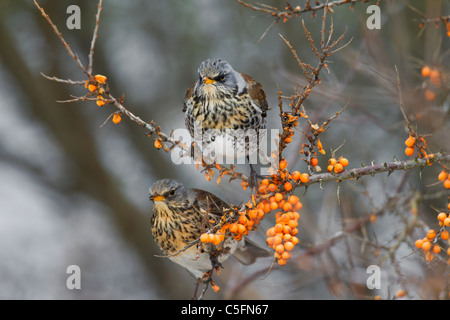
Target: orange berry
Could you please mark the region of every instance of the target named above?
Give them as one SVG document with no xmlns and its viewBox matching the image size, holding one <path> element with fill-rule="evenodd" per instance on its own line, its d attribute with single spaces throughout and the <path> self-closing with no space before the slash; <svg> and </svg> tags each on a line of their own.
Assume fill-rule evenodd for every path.
<svg viewBox="0 0 450 320">
<path fill-rule="evenodd" d="M 450 178 L 447 178 L 446 181 L 445 179 L 443 184 L 446 189 L 450 189 Z"/>
<path fill-rule="evenodd" d="M 436 254 L 438 254 L 441 250 L 440 246 L 439 246 L 436 244 L 435 244 L 432 249 L 432 252 Z"/>
<path fill-rule="evenodd" d="M 94 84 L 89 84 L 88 86 L 88 90 L 92 92 L 95 92 L 93 91 L 97 90 L 97 86 L 93 85 Z"/>
<path fill-rule="evenodd" d="M 278 244 L 277 246 L 276 244 L 275 251 L 280 254 L 285 251 L 285 246 L 282 244 Z"/>
<path fill-rule="evenodd" d="M 449 255 L 450 257 L 450 246 L 447 250 L 447 255 Z"/>
<path fill-rule="evenodd" d="M 279 201 L 283 200 L 284 197 L 283 194 L 279 193 L 276 193 L 274 197 L 274 200 L 277 202 L 281 202 Z"/>
<path fill-rule="evenodd" d="M 257 210 L 255 209 L 250 210 L 248 212 L 249 218 L 253 220 L 257 219 Z"/>
<path fill-rule="evenodd" d="M 289 260 L 291 257 L 291 253 L 287 251 L 284 251 L 281 255 L 281 259 L 285 260 Z"/>
<path fill-rule="evenodd" d="M 277 235 L 273 237 L 273 245 L 276 246 L 282 243 L 282 237 Z"/>
<path fill-rule="evenodd" d="M 413 147 L 416 141 L 416 139 L 412 136 L 410 135 L 405 141 L 405 145 L 408 147 Z"/>
<path fill-rule="evenodd" d="M 428 262 L 432 261 L 434 257 L 432 253 L 429 251 L 426 253 L 426 261 L 428 261 Z"/>
<path fill-rule="evenodd" d="M 296 205 L 299 201 L 299 198 L 297 196 L 293 195 L 291 195 L 290 197 L 289 195 L 288 201 L 292 206 Z"/>
<path fill-rule="evenodd" d="M 287 202 L 283 204 L 282 209 L 286 212 L 291 211 L 292 209 L 292 204 L 288 202 Z"/>
<path fill-rule="evenodd" d="M 267 189 L 269 192 L 273 192 L 277 190 L 277 186 L 274 184 L 272 183 L 268 185 Z"/>
<path fill-rule="evenodd" d="M 218 245 L 222 242 L 222 240 L 220 236 L 221 235 L 216 235 L 218 234 L 214 235 L 214 239 L 213 239 L 212 243 L 217 246 Z"/>
<path fill-rule="evenodd" d="M 436 237 L 436 233 L 435 230 L 432 229 L 428 231 L 427 234 L 427 238 L 430 240 L 434 239 Z"/>
<path fill-rule="evenodd" d="M 421 248 L 423 243 L 425 242 L 421 239 L 419 239 L 415 241 L 415 245 L 417 248 Z"/>
<path fill-rule="evenodd" d="M 285 249 L 288 251 L 290 251 L 294 248 L 294 244 L 290 241 L 286 242 L 285 241 L 284 248 Z"/>
<path fill-rule="evenodd" d="M 211 287 L 212 287 L 212 288 L 215 292 L 219 292 L 220 288 L 218 285 L 213 284 Z"/>
<path fill-rule="evenodd" d="M 239 234 L 246 234 L 248 232 L 247 228 L 243 225 L 242 224 L 238 224 L 238 230 L 237 230 Z"/>
<path fill-rule="evenodd" d="M 261 219 L 260 220 L 264 218 L 265 214 L 263 210 L 259 209 L 256 210 L 257 214 L 257 219 Z"/>
<path fill-rule="evenodd" d="M 274 201 L 270 203 L 270 206 L 271 210 L 274 210 L 278 209 L 278 203 Z"/>
<path fill-rule="evenodd" d="M 234 223 L 230 225 L 229 230 L 231 233 L 237 233 L 238 231 L 238 227 L 237 223 Z"/>
<path fill-rule="evenodd" d="M 96 81 L 100 83 L 104 83 L 106 81 L 107 77 L 99 74 L 97 75 L 94 76 L 94 77 Z"/>
<path fill-rule="evenodd" d="M 438 178 L 438 180 L 441 181 L 445 180 L 448 176 L 448 173 L 444 170 L 443 170 L 439 173 Z"/>
<path fill-rule="evenodd" d="M 431 69 L 427 66 L 424 66 L 421 71 L 422 76 L 425 77 L 429 77 L 431 73 Z"/>
<path fill-rule="evenodd" d="M 404 298 L 402 297 L 406 296 L 406 292 L 403 290 L 401 289 L 397 291 L 397 297 L 400 298 Z"/>
<path fill-rule="evenodd" d="M 445 218 L 443 222 L 445 223 L 443 224 L 447 227 L 450 227 L 450 217 L 446 217 L 448 218 Z"/>
<path fill-rule="evenodd" d="M 293 236 L 297 235 L 299 231 L 298 230 L 297 228 L 292 228 L 291 233 L 292 237 Z M 294 244 L 296 244 L 295 242 Z M 291 240 L 292 242 L 292 239 Z M 298 239 L 297 240 L 298 242 Z"/>
<path fill-rule="evenodd" d="M 290 242 L 294 245 L 298 244 L 299 240 L 297 237 L 293 236 L 292 237 L 290 240 Z M 291 234 L 292 236 L 292 231 Z"/>
<path fill-rule="evenodd" d="M 336 163 L 334 167 L 334 172 L 337 173 L 341 173 L 343 170 L 343 165 L 339 163 Z"/>
<path fill-rule="evenodd" d="M 447 214 L 443 212 L 441 212 L 437 215 L 437 219 L 440 221 L 444 221 L 447 217 Z"/>
<path fill-rule="evenodd" d="M 332 166 L 334 166 L 336 164 L 337 160 L 335 158 L 331 158 L 328 160 L 328 164 Z"/>
<path fill-rule="evenodd" d="M 438 85 L 440 84 L 440 74 L 438 70 L 436 69 L 432 69 L 430 73 L 430 80 L 433 84 Z"/>
<path fill-rule="evenodd" d="M 115 113 L 112 120 L 113 122 L 113 123 L 117 124 L 121 122 L 121 116 L 119 114 Z"/>
<path fill-rule="evenodd" d="M 284 189 L 287 191 L 293 190 L 292 189 L 292 184 L 290 182 L 286 182 L 284 185 Z"/>
<path fill-rule="evenodd" d="M 261 182 L 262 185 L 267 186 L 269 185 L 269 180 L 267 179 L 263 179 Z"/>
<path fill-rule="evenodd" d="M 280 218 L 281 220 L 281 222 L 287 223 L 290 219 L 288 214 L 282 214 Z"/>
<path fill-rule="evenodd" d="M 318 165 L 318 159 L 316 158 L 311 158 L 311 164 L 314 168 L 315 167 Z"/>
<path fill-rule="evenodd" d="M 213 234 L 207 234 L 208 236 L 208 241 L 206 242 L 213 242 L 215 238 L 215 235 Z"/>
<path fill-rule="evenodd" d="M 428 241 L 424 241 L 421 246 L 421 249 L 425 251 L 427 251 L 431 249 L 431 243 Z"/>
<path fill-rule="evenodd" d="M 288 225 L 284 225 L 283 229 L 283 233 L 286 234 L 290 234 L 291 230 L 291 227 Z"/>
<path fill-rule="evenodd" d="M 283 238 L 284 241 L 289 241 L 292 237 L 293 236 L 289 233 L 285 234 L 284 234 L 282 238 Z"/>
<path fill-rule="evenodd" d="M 346 167 L 349 163 L 348 159 L 346 158 L 341 158 L 340 157 L 339 162 L 343 167 Z"/>
<path fill-rule="evenodd" d="M 431 101 L 433 101 L 435 99 L 436 95 L 432 90 L 428 89 L 426 90 L 425 91 L 425 96 L 426 100 Z"/>
<path fill-rule="evenodd" d="M 284 170 L 287 166 L 287 161 L 284 159 L 282 159 L 279 164 L 279 168 L 282 170 Z"/>
<path fill-rule="evenodd" d="M 302 175 L 301 173 L 300 180 L 302 183 L 307 183 L 309 180 L 309 174 L 305 173 L 303 173 Z"/>
<path fill-rule="evenodd" d="M 293 218 L 294 220 L 298 220 L 300 218 L 300 214 L 298 212 L 294 211 L 293 214 Z"/>
<path fill-rule="evenodd" d="M 271 209 L 272 211 L 270 204 L 266 202 L 265 204 L 264 202 L 263 212 L 266 213 L 270 213 Z"/>
<path fill-rule="evenodd" d="M 203 233 L 200 237 L 200 241 L 203 243 L 205 243 L 209 242 L 209 235 L 207 233 Z"/>
<path fill-rule="evenodd" d="M 275 232 L 277 233 L 281 233 L 283 229 L 283 225 L 279 223 L 277 223 L 274 228 Z"/>
<path fill-rule="evenodd" d="M 408 156 L 412 156 L 414 153 L 414 148 L 410 147 L 407 147 L 405 150 L 405 154 Z"/>
<path fill-rule="evenodd" d="M 243 225 L 244 225 L 248 223 L 248 220 L 246 216 L 245 215 L 241 215 L 238 220 L 239 223 Z"/>
<path fill-rule="evenodd" d="M 327 168 L 328 171 L 331 172 L 333 171 L 334 166 L 332 165 L 328 165 Z"/>
<path fill-rule="evenodd" d="M 449 232 L 446 230 L 445 230 L 441 232 L 441 236 L 442 240 L 448 240 L 449 238 Z"/>
<path fill-rule="evenodd" d="M 160 149 L 162 146 L 161 141 L 158 139 L 156 139 L 154 143 L 155 148 Z"/>
<path fill-rule="evenodd" d="M 264 185 L 259 185 L 258 189 L 258 193 L 261 194 L 265 194 L 267 190 L 267 187 Z"/>
<path fill-rule="evenodd" d="M 98 100 L 97 99 L 96 104 L 101 107 L 102 106 L 106 104 L 104 100 Z"/>
<path fill-rule="evenodd" d="M 279 259 L 278 258 L 277 263 L 282 266 L 286 264 L 288 262 L 284 259 Z"/>
<path fill-rule="evenodd" d="M 274 238 L 272 237 L 268 237 L 266 240 L 267 245 L 270 247 L 272 247 L 274 243 Z"/>
<path fill-rule="evenodd" d="M 303 205 L 302 204 L 300 201 L 298 203 L 294 205 L 293 210 L 297 211 L 301 209 Z"/>
<path fill-rule="evenodd" d="M 298 222 L 295 220 L 290 220 L 288 223 L 288 225 L 291 229 L 291 233 L 292 231 L 292 229 L 296 228 L 298 226 Z"/>
<path fill-rule="evenodd" d="M 301 175 L 302 174 L 298 171 L 293 171 L 291 175 L 292 175 L 292 179 L 297 180 L 299 180 Z"/>
</svg>

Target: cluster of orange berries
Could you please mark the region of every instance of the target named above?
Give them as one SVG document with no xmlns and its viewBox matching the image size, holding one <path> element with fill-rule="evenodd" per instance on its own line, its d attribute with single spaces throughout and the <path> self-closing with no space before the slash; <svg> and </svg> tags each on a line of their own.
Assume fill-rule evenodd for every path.
<svg viewBox="0 0 450 320">
<path fill-rule="evenodd" d="M 256 229 L 260 222 L 265 216 L 265 214 L 271 211 L 270 207 L 265 206 L 263 203 L 258 204 L 256 207 L 250 202 L 246 204 L 246 210 L 238 212 L 238 216 L 233 222 L 229 222 L 225 221 L 227 216 L 228 215 L 224 215 L 223 223 L 217 231 L 213 233 L 203 233 L 200 237 L 200 241 L 203 243 L 211 243 L 217 246 L 224 241 L 227 234 L 227 232 L 236 240 L 240 240 L 251 231 Z"/>
<path fill-rule="evenodd" d="M 420 158 L 427 157 L 427 154 L 425 150 L 426 146 L 426 142 L 424 138 L 420 136 L 416 138 L 411 132 L 408 137 L 405 141 L 406 148 L 405 149 L 405 153 L 407 156 L 411 156 L 415 153 L 415 148 L 417 148 L 419 155 Z"/>
<path fill-rule="evenodd" d="M 443 182 L 443 186 L 447 189 L 450 189 L 450 176 L 446 170 L 445 169 L 441 171 L 438 176 L 438 180 Z"/>
<path fill-rule="evenodd" d="M 282 210 L 276 213 L 275 218 L 276 218 L 276 222 L 275 226 L 268 229 L 266 233 L 267 236 L 266 243 L 275 251 L 274 256 L 279 265 L 285 265 L 291 257 L 291 253 L 290 252 L 299 241 L 299 240 L 296 236 L 298 233 L 298 222 L 300 215 L 297 211 L 301 209 L 302 205 L 297 196 L 291 194 L 286 200 L 286 195 L 281 193 L 277 193 L 269 199 L 271 205 L 281 208 Z"/>
<path fill-rule="evenodd" d="M 349 162 L 348 159 L 341 156 L 337 159 L 336 159 L 333 157 L 328 160 L 328 164 L 327 169 L 329 172 L 340 173 L 344 170 L 344 167 L 348 166 Z"/>
<path fill-rule="evenodd" d="M 103 96 L 107 91 L 107 82 L 106 84 L 107 77 L 99 74 L 96 74 L 92 80 L 88 80 L 85 82 L 85 86 L 92 94 L 96 94 L 97 95 L 96 99 L 96 104 L 101 107 L 102 106 L 106 104 L 106 100 Z M 115 112 L 112 119 L 113 123 L 117 124 L 121 122 L 121 118 L 120 114 L 116 113 Z"/>
<path fill-rule="evenodd" d="M 440 253 L 442 248 L 437 243 L 439 238 L 445 241 L 449 240 L 449 231 L 444 228 L 450 227 L 450 219 L 449 215 L 444 212 L 440 212 L 437 216 L 437 220 L 439 221 L 439 226 L 442 228 L 437 232 L 433 229 L 429 230 L 426 235 L 423 239 L 419 239 L 415 241 L 415 246 L 420 249 L 424 251 L 426 255 L 426 261 L 430 261 L 433 260 L 433 254 L 437 254 Z M 447 251 L 447 255 L 450 256 L 450 245 Z M 450 202 L 448 205 L 448 209 L 450 212 Z M 448 262 L 450 265 L 450 257 Z"/>
<path fill-rule="evenodd" d="M 441 78 L 439 70 L 435 68 L 431 68 L 428 66 L 424 66 L 421 71 L 422 76 L 426 78 L 429 78 L 431 83 L 434 85 L 439 87 L 441 84 Z M 434 91 L 430 89 L 426 89 L 425 92 L 425 97 L 428 101 L 432 101 L 435 99 L 436 95 Z"/>
</svg>

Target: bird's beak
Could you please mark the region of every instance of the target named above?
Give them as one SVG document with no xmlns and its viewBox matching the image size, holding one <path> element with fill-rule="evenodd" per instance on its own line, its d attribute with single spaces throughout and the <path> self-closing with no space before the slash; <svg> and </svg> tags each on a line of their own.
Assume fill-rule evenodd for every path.
<svg viewBox="0 0 450 320">
<path fill-rule="evenodd" d="M 208 84 L 212 84 L 216 82 L 216 81 L 205 76 L 204 78 L 203 76 L 202 82 Z"/>
<path fill-rule="evenodd" d="M 164 201 L 165 199 L 165 197 L 164 196 L 156 195 L 150 195 L 149 199 L 150 197 L 150 201 L 151 200 L 155 202 L 160 201 Z"/>
</svg>

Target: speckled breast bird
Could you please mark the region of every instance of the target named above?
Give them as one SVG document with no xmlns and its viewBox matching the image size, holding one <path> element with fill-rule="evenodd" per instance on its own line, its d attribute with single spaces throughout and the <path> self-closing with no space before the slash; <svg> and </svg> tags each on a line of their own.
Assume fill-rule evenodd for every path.
<svg viewBox="0 0 450 320">
<path fill-rule="evenodd" d="M 237 241 L 230 237 L 225 240 L 219 258 L 210 255 L 214 248 L 212 243 L 195 242 L 210 227 L 219 221 L 225 209 L 230 208 L 225 202 L 209 192 L 197 189 L 186 188 L 183 184 L 171 179 L 164 179 L 155 182 L 149 189 L 150 198 L 154 203 L 151 220 L 151 228 L 154 240 L 163 252 L 170 259 L 185 268 L 198 279 L 202 278 L 204 274 L 212 269 L 214 259 L 221 263 L 232 255 L 241 263 L 247 265 L 252 263 L 259 257 L 273 256 L 269 250 L 259 246 L 244 237 L 241 241 Z"/>
<path fill-rule="evenodd" d="M 198 79 L 188 90 L 184 98 L 185 125 L 205 156 L 205 150 L 214 151 L 209 154 L 211 159 L 219 163 L 230 163 L 229 160 L 234 160 L 243 156 L 248 156 L 257 150 L 259 142 L 263 137 L 263 132 L 266 126 L 266 114 L 268 107 L 265 93 L 261 84 L 248 75 L 235 71 L 229 63 L 221 59 L 214 58 L 203 61 L 198 68 Z"/>
</svg>

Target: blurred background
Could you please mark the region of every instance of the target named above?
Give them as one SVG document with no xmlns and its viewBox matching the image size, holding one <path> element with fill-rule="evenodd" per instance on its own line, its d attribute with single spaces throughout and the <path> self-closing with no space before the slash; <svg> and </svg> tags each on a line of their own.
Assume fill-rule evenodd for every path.
<svg viewBox="0 0 450 320">
<path fill-rule="evenodd" d="M 113 110 L 112 106 L 99 107 L 93 102 L 61 104 L 56 101 L 70 99 L 70 95 L 85 95 L 85 88 L 47 81 L 39 73 L 66 79 L 86 80 L 32 1 L 0 0 L 0 194 L 0 299 L 188 299 L 192 296 L 194 280 L 185 270 L 158 255 L 150 230 L 151 204 L 148 200 L 148 188 L 157 178 L 175 178 L 190 187 L 203 188 L 234 204 L 248 200 L 251 191 L 243 192 L 238 181 L 207 182 L 203 174 L 192 165 L 173 165 L 169 154 L 154 148 L 145 131 L 125 118 L 118 126 L 109 121 L 100 127 Z M 126 108 L 147 122 L 154 120 L 167 133 L 176 128 L 184 128 L 184 115 L 181 110 L 185 92 L 195 79 L 199 63 L 210 56 L 224 58 L 237 70 L 249 74 L 263 84 L 270 106 L 268 127 L 279 128 L 277 85 L 286 97 L 293 94 L 297 83 L 305 84 L 303 74 L 279 34 L 288 39 L 302 60 L 315 66 L 317 61 L 308 44 L 301 23 L 302 19 L 319 45 L 322 11 L 275 24 L 261 37 L 273 21 L 273 17 L 244 7 L 235 1 L 201 0 L 182 1 L 104 0 L 94 59 L 94 73 L 107 75 L 113 96 L 124 95 Z M 409 205 L 390 206 L 390 196 L 407 197 L 415 191 L 431 196 L 420 202 L 419 216 L 423 226 L 436 224 L 434 208 L 446 207 L 446 196 L 436 183 L 439 165 L 427 168 L 363 178 L 358 181 L 317 185 L 296 191 L 304 206 L 301 213 L 299 237 L 302 243 L 286 266 L 266 272 L 273 260 L 262 260 L 245 268 L 230 258 L 216 281 L 222 289 L 218 294 L 208 290 L 206 299 L 365 299 L 377 295 L 388 298 L 407 282 L 409 298 L 438 298 L 442 292 L 439 267 L 431 268 L 420 254 L 413 254 L 413 239 L 424 236 L 421 228 L 412 229 L 382 264 L 382 289 L 372 291 L 365 287 L 367 265 L 378 264 L 380 255 L 387 254 L 406 225 L 410 212 Z M 332 16 L 336 38 L 346 30 L 344 42 L 352 41 L 347 47 L 329 58 L 328 69 L 322 72 L 322 83 L 314 89 L 305 106 L 314 122 L 323 122 L 344 106 L 349 106 L 320 138 L 328 154 L 318 158 L 324 170 L 331 151 L 342 145 L 336 154 L 348 157 L 351 167 L 405 159 L 403 143 L 407 136 L 399 106 L 395 65 L 399 71 L 405 108 L 419 132 L 426 135 L 431 151 L 450 150 L 448 80 L 449 38 L 443 23 L 427 24 L 419 28 L 421 13 L 429 18 L 450 15 L 449 1 L 381 1 L 381 30 L 368 30 L 366 8 L 375 1 L 335 7 Z M 95 1 L 70 1 L 40 0 L 39 4 L 44 8 L 82 62 L 86 65 L 97 8 Z M 285 155 L 291 170 L 307 171 L 298 151 L 305 139 L 299 130 Z M 66 26 L 67 6 L 77 4 L 81 10 L 81 30 L 69 30 Z M 68 290 L 66 268 L 77 264 L 81 270 L 81 290 Z M 432 85 L 422 77 L 420 72 L 424 65 L 440 69 L 442 83 Z M 349 224 L 378 211 L 376 222 L 347 232 Z M 267 218 L 250 238 L 263 245 L 266 230 L 274 221 Z M 286 1 L 262 1 L 283 10 Z M 291 6 L 304 6 L 305 0 L 291 0 Z M 435 98 L 426 97 L 425 90 L 433 90 Z M 326 244 L 322 251 L 313 251 L 321 244 Z"/>
</svg>

